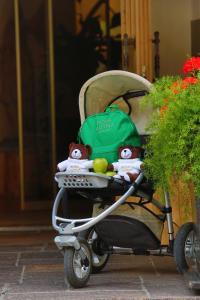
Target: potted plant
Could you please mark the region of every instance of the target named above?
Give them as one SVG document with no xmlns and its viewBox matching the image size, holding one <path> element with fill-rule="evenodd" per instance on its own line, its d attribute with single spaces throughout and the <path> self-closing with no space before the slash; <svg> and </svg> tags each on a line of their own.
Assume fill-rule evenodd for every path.
<svg viewBox="0 0 200 300">
<path fill-rule="evenodd" d="M 191 57 L 183 64 L 183 76 L 168 76 L 161 78 L 156 81 L 152 90 L 145 98 L 145 103 L 151 103 L 155 110 L 151 123 L 149 126 L 152 133 L 147 144 L 147 153 L 145 161 L 147 176 L 155 182 L 156 187 L 163 187 L 170 191 L 171 183 L 174 178 L 178 178 L 184 181 L 192 182 L 197 196 L 200 195 L 200 57 Z M 177 234 L 176 238 L 183 247 L 188 238 L 192 239 L 191 232 L 195 231 L 193 223 L 190 222 L 182 226 Z M 183 272 L 188 270 L 189 266 L 183 248 L 182 255 L 177 263 L 178 270 Z M 197 251 L 195 260 L 200 260 L 199 250 L 199 241 L 195 242 L 198 246 L 191 251 Z M 199 211 L 197 211 L 197 219 L 200 219 L 200 205 L 197 205 Z M 199 269 L 199 262 L 195 265 Z M 176 241 L 175 243 L 175 252 L 176 250 Z"/>
</svg>

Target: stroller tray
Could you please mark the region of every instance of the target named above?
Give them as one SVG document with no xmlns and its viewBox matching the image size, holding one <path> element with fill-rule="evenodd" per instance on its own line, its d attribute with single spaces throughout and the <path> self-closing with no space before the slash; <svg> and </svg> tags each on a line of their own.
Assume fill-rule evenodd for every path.
<svg viewBox="0 0 200 300">
<path fill-rule="evenodd" d="M 71 189 L 78 188 L 102 188 L 106 188 L 110 179 L 110 177 L 102 174 L 92 173 L 93 172 L 81 173 L 71 173 L 63 172 L 59 172 L 55 174 L 55 179 L 58 183 L 59 188 L 73 188 Z"/>
</svg>

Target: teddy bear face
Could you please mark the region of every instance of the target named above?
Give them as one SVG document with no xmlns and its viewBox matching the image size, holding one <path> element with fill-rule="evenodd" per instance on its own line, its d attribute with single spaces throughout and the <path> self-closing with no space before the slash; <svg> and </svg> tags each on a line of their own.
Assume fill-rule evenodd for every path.
<svg viewBox="0 0 200 300">
<path fill-rule="evenodd" d="M 132 152 L 129 148 L 125 148 L 121 151 L 120 155 L 122 159 L 130 159 L 132 156 Z"/>
<path fill-rule="evenodd" d="M 119 158 L 122 159 L 131 159 L 138 158 L 140 155 L 141 148 L 139 147 L 127 146 L 123 146 L 125 147 L 120 147 L 119 150 Z"/>
<path fill-rule="evenodd" d="M 76 159 L 81 159 L 82 155 L 81 151 L 78 149 L 74 149 L 71 153 L 71 155 L 70 153 L 71 158 Z"/>
<path fill-rule="evenodd" d="M 88 159 L 90 155 L 91 151 L 91 147 L 89 145 L 85 145 L 72 143 L 69 146 L 69 157 L 73 159 Z"/>
</svg>

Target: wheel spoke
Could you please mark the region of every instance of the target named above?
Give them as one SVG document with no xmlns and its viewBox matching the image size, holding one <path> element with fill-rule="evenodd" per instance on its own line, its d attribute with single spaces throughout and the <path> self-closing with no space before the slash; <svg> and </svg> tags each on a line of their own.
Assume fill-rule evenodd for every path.
<svg viewBox="0 0 200 300">
<path fill-rule="evenodd" d="M 189 267 L 191 267 L 197 263 L 196 250 L 196 236 L 194 230 L 192 230 L 188 235 L 185 245 L 185 252 L 186 260 L 188 264 Z"/>
<path fill-rule="evenodd" d="M 74 261 L 74 265 L 78 266 L 76 267 L 81 267 L 81 260 L 77 258 L 75 258 Z"/>
<path fill-rule="evenodd" d="M 83 279 L 86 275 L 87 277 L 87 275 L 89 271 L 89 267 L 85 267 L 82 262 L 81 257 L 78 251 L 75 251 L 74 255 L 73 264 L 74 266 L 74 270 L 78 278 Z M 84 253 L 85 254 L 87 258 L 89 258 L 89 254 L 87 250 L 82 246 L 81 248 Z"/>
</svg>

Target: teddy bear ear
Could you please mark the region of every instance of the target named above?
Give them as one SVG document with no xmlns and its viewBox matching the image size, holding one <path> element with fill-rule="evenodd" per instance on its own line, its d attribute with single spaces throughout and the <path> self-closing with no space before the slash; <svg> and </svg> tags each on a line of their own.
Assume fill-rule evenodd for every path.
<svg viewBox="0 0 200 300">
<path fill-rule="evenodd" d="M 73 146 L 74 148 L 75 143 L 73 142 L 69 144 L 69 151 Z"/>
<path fill-rule="evenodd" d="M 124 148 L 124 146 L 122 146 L 118 148 L 118 157 L 121 157 L 121 153 Z"/>
<path fill-rule="evenodd" d="M 92 152 L 92 149 L 90 145 L 85 145 L 86 149 L 87 148 L 89 156 Z"/>
<path fill-rule="evenodd" d="M 132 147 L 132 152 L 135 157 L 139 157 L 142 149 L 141 147 Z"/>
<path fill-rule="evenodd" d="M 69 144 L 68 154 L 70 157 L 71 151 L 74 147 L 76 144 L 73 142 Z"/>
</svg>

